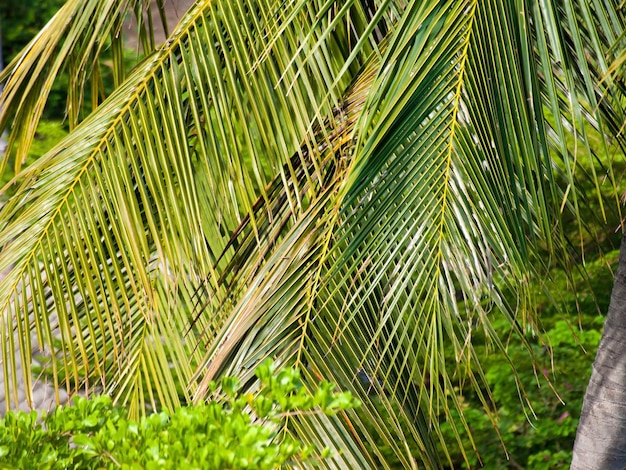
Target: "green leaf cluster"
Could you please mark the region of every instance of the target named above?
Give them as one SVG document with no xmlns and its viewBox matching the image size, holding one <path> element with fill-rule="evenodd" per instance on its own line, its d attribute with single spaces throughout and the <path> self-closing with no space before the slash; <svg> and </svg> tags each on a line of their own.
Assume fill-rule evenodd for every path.
<svg viewBox="0 0 626 470">
<path fill-rule="evenodd" d="M 298 369 L 289 368 L 277 372 L 271 361 L 266 361 L 255 371 L 260 384 L 257 394 L 241 393 L 239 381 L 232 377 L 225 377 L 218 383 L 211 383 L 215 398 L 203 404 L 179 408 L 172 412 L 155 413 L 137 421 L 129 420 L 125 409 L 113 405 L 111 398 L 104 395 L 89 399 L 75 397 L 73 406 L 62 406 L 39 418 L 36 412 L 9 412 L 0 422 L 0 467 L 5 468 L 40 468 L 61 469 L 132 468 L 155 469 L 159 468 L 268 469 L 295 462 L 311 464 L 331 454 L 327 448 L 318 453 L 314 447 L 302 444 L 289 435 L 280 432 L 281 425 L 290 415 L 323 412 L 331 415 L 359 404 L 349 393 L 335 393 L 333 384 L 323 383 L 311 393 L 303 386 Z"/>
</svg>

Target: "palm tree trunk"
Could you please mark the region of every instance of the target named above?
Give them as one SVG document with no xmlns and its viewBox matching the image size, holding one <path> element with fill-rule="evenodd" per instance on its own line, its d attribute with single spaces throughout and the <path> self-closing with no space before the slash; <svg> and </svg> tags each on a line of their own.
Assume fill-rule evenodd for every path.
<svg viewBox="0 0 626 470">
<path fill-rule="evenodd" d="M 596 469 L 609 470 L 626 468 L 626 235 L 622 239 L 618 269 L 615 278 L 608 314 L 605 322 L 603 335 L 599 345 L 591 377 L 586 391 L 574 448 L 571 469 Z"/>
</svg>

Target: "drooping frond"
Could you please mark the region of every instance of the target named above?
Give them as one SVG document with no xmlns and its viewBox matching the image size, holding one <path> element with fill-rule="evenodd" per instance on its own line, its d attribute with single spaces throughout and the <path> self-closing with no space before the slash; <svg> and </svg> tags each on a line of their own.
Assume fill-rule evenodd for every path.
<svg viewBox="0 0 626 470">
<path fill-rule="evenodd" d="M 477 397 L 489 408 L 492 402 L 472 344 L 477 337 L 506 352 L 492 325 L 503 318 L 515 334 L 535 328 L 529 279 L 545 274 L 552 257 L 566 259 L 571 230 L 562 223 L 564 215 L 580 222 L 579 154 L 571 145 L 587 147 L 586 157 L 595 158 L 587 132 L 614 133 L 622 120 L 622 90 L 606 78 L 609 46 L 623 36 L 623 19 L 609 2 L 507 0 L 353 1 L 204 0 L 193 6 L 161 49 L 145 59 L 107 101 L 46 156 L 19 175 L 25 181 L 0 213 L 0 271 L 10 269 L 0 286 L 0 309 L 9 312 L 0 325 L 6 394 L 10 397 L 19 380 L 10 359 L 18 353 L 27 364 L 34 340 L 52 351 L 51 367 L 60 387 L 109 393 L 137 414 L 149 407 L 175 407 L 182 401 L 205 399 L 210 379 L 226 372 L 249 380 L 255 366 L 267 358 L 300 367 L 308 387 L 327 379 L 358 395 L 362 409 L 333 416 L 291 416 L 284 431 L 304 441 L 335 450 L 327 465 L 341 468 L 440 466 L 445 445 L 439 422 L 464 409 L 454 390 L 454 376 L 471 378 Z M 589 169 L 584 175 L 600 188 L 600 176 Z M 470 431 L 464 424 L 452 430 L 459 436 Z M 379 448 L 392 449 L 396 462 Z"/>
<path fill-rule="evenodd" d="M 204 336 L 208 343 L 207 368 L 199 370 L 207 381 L 223 368 L 233 374 L 252 369 L 266 355 L 299 364 L 312 384 L 324 377 L 356 392 L 365 405 L 363 411 L 341 419 L 292 420 L 292 430 L 299 437 L 315 434 L 314 443 L 332 442 L 335 449 L 369 448 L 376 454 L 377 443 L 393 449 L 406 467 L 413 461 L 407 451 L 414 442 L 425 465 L 438 467 L 437 440 L 445 447 L 437 422 L 444 416 L 451 421 L 449 397 L 455 396 L 450 371 L 471 375 L 479 398 L 488 407 L 493 406 L 472 345 L 473 336 L 485 336 L 505 353 L 492 324 L 504 317 L 519 336 L 536 323 L 530 312 L 511 302 L 511 291 L 522 305 L 533 305 L 528 280 L 547 273 L 542 257 L 552 254 L 567 260 L 568 232 L 561 227 L 563 203 L 576 215 L 577 180 L 575 157 L 567 144 L 568 128 L 591 129 L 602 119 L 614 132 L 620 102 L 600 99 L 603 91 L 586 89 L 584 76 L 571 76 L 572 89 L 561 76 L 552 77 L 553 59 L 547 49 L 529 47 L 546 31 L 532 28 L 539 21 L 515 14 L 525 8 L 521 2 L 449 2 L 411 4 L 385 45 L 382 61 L 373 56 L 369 65 L 378 70 L 376 78 L 367 80 L 368 101 L 358 104 L 360 118 L 350 135 L 355 142 L 347 148 L 335 146 L 340 162 L 307 215 L 297 222 L 269 257 L 266 250 L 254 257 L 254 272 L 232 266 L 236 277 L 226 294 L 232 313 Z M 544 78 L 549 75 L 557 87 L 597 106 L 577 116 L 564 111 L 562 95 L 552 108 Z M 249 231 L 239 239 L 246 267 L 256 245 Z M 363 464 L 345 452 L 337 457 L 336 466 Z M 580 52 L 584 56 L 604 53 L 589 41 Z M 600 81 L 607 65 L 599 63 L 590 80 Z M 568 61 L 581 61 L 575 50 L 567 50 Z M 580 145 L 589 145 L 583 132 L 575 136 Z M 462 416 L 462 403 L 452 402 Z M 345 430 L 359 429 L 346 439 Z M 282 228 L 270 223 L 268 232 Z M 210 319 L 216 310 L 207 308 Z"/>
<path fill-rule="evenodd" d="M 15 313 L 5 317 L 3 350 L 7 358 L 14 350 L 9 338 L 16 321 L 32 320 L 23 326 L 28 334 L 33 327 L 39 343 L 54 351 L 53 370 L 64 369 L 65 386 L 73 391 L 89 381 L 92 387 L 116 395 L 120 401 L 144 409 L 146 403 L 172 407 L 183 397 L 195 363 L 195 339 L 181 336 L 189 328 L 193 293 L 206 278 L 219 286 L 228 259 L 216 260 L 246 213 L 252 215 L 256 197 L 267 198 L 266 187 L 272 179 L 285 187 L 290 218 L 303 211 L 309 196 L 293 184 L 312 184 L 319 179 L 320 165 L 311 136 L 316 122 L 327 121 L 319 146 L 331 133 L 342 89 L 376 42 L 364 44 L 361 55 L 350 59 L 348 43 L 358 38 L 367 25 L 365 14 L 358 9 L 349 23 L 321 36 L 309 32 L 318 19 L 296 4 L 293 14 L 268 2 L 202 2 L 190 11 L 158 54 L 148 57 L 91 117 L 39 162 L 24 171 L 20 194 L 1 210 L 1 269 L 12 268 L 2 284 L 2 307 Z M 294 51 L 303 47 L 305 37 L 315 50 L 333 50 L 324 62 L 308 55 L 314 53 L 305 48 L 294 62 Z M 285 15 L 291 21 L 268 51 L 267 40 Z M 53 347 L 52 318 L 58 318 L 59 348 Z M 7 370 L 7 396 L 16 376 Z M 29 345 L 21 345 L 24 358 L 30 355 Z M 292 177 L 305 167 L 304 180 Z M 247 217 L 253 227 L 259 225 L 255 218 Z M 168 363 L 176 364 L 175 376 Z M 353 66 L 343 67 L 349 58 Z"/>
<path fill-rule="evenodd" d="M 25 160 L 53 84 L 64 71 L 70 77 L 68 90 L 67 113 L 70 128 L 74 128 L 81 119 L 81 109 L 85 101 L 85 96 L 89 94 L 94 108 L 101 102 L 105 92 L 101 76 L 103 67 L 112 67 L 115 85 L 119 86 L 125 79 L 124 62 L 124 22 L 131 12 L 137 19 L 138 36 L 144 45 L 144 53 L 149 54 L 155 49 L 153 25 L 142 20 L 150 14 L 151 2 L 144 0 L 69 0 L 42 30 L 10 64 L 0 73 L 0 84 L 3 88 L 0 98 L 0 133 L 11 127 L 6 153 L 0 157 L 0 174 L 11 159 L 17 173 Z M 163 13 L 163 1 L 158 1 L 155 6 Z M 102 59 L 110 50 L 110 61 Z"/>
</svg>

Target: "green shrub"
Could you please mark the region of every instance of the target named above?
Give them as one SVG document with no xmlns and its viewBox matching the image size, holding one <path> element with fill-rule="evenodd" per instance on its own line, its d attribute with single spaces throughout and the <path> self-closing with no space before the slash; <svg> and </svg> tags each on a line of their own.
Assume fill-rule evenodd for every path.
<svg viewBox="0 0 626 470">
<path fill-rule="evenodd" d="M 102 396 L 88 400 L 80 397 L 74 398 L 74 406 L 62 406 L 39 418 L 37 413 L 9 412 L 0 422 L 0 468 L 81 469 L 112 468 L 126 468 L 237 469 L 241 468 L 268 469 L 295 462 L 313 463 L 331 454 L 327 448 L 318 453 L 313 447 L 303 445 L 281 431 L 285 419 L 292 414 L 319 412 L 330 414 L 357 406 L 358 402 L 348 393 L 336 393 L 332 384 L 323 383 L 311 394 L 301 384 L 299 370 L 285 369 L 277 373 L 270 361 L 266 362 L 255 371 L 261 385 L 257 394 L 242 393 L 237 379 L 228 376 L 218 384 L 213 383 L 212 388 L 218 398 L 201 405 L 180 408 L 172 413 L 155 413 L 136 422 L 126 418 L 126 410 L 112 405 L 110 397 Z"/>
</svg>

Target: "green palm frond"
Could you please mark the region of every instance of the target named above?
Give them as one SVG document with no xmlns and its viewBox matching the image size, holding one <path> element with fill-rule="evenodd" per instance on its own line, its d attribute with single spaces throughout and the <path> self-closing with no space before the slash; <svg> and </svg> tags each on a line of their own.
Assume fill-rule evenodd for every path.
<svg viewBox="0 0 626 470">
<path fill-rule="evenodd" d="M 293 416 L 284 431 L 304 441 L 336 450 L 328 465 L 346 469 L 394 465 L 378 446 L 385 445 L 403 466 L 437 467 L 446 456 L 440 421 L 464 410 L 454 391 L 454 376 L 469 377 L 486 409 L 493 404 L 473 346 L 476 336 L 507 353 L 492 324 L 503 317 L 518 336 L 536 328 L 530 280 L 545 275 L 555 259 L 568 263 L 572 231 L 562 222 L 567 215 L 582 229 L 579 155 L 593 160 L 595 148 L 587 134 L 616 135 L 623 121 L 623 89 L 608 76 L 611 47 L 623 39 L 624 18 L 613 3 L 594 1 L 333 1 L 201 0 L 189 11 L 163 46 L 139 64 L 108 98 L 57 147 L 18 176 L 24 182 L 0 212 L 0 271 L 9 270 L 0 284 L 2 352 L 6 396 L 11 396 L 19 381 L 12 360 L 18 354 L 27 365 L 32 349 L 29 338 L 51 350 L 56 386 L 111 394 L 134 414 L 206 398 L 208 382 L 222 373 L 235 374 L 252 387 L 252 370 L 266 358 L 301 368 L 307 387 L 327 379 L 356 394 L 365 405 L 358 411 L 332 416 Z M 8 103 L 29 87 L 17 62 L 1 77 L 14 85 L 1 96 Z M 36 83 L 13 127 L 30 125 L 24 110 L 42 108 L 46 98 L 36 98 Z M 39 53 L 32 66 L 45 70 L 70 56 Z M 81 30 L 91 45 L 79 50 L 93 58 L 98 32 Z M 109 11 L 121 12 L 144 5 L 109 1 Z M 583 177 L 594 182 L 600 199 L 602 177 L 591 167 Z M 470 427 L 452 428 L 460 443 Z M 7 123 L 10 106 L 5 105 L 0 123 Z M 98 30 L 107 36 L 117 22 Z M 606 184 L 616 185 L 609 167 Z M 25 366 L 27 387 L 32 372 Z"/>
<path fill-rule="evenodd" d="M 343 64 L 336 55 L 327 62 L 307 61 L 309 74 L 294 66 L 281 77 L 276 59 L 295 49 L 296 36 L 274 43 L 272 54 L 267 55 L 264 24 L 254 20 L 244 24 L 237 21 L 236 11 L 256 17 L 262 12 L 270 30 L 275 27 L 271 4 L 215 2 L 197 5 L 186 17 L 161 53 L 148 57 L 100 108 L 55 149 L 20 175 L 27 197 L 12 199 L 3 209 L 0 266 L 13 268 L 1 286 L 4 307 L 34 315 L 40 343 L 51 345 L 41 332 L 50 330 L 48 314 L 54 311 L 59 317 L 63 347 L 58 360 L 69 369 L 91 375 L 94 364 L 99 376 L 103 369 L 98 360 L 122 377 L 103 385 L 105 390 L 120 396 L 123 402 L 178 404 L 178 392 L 171 377 L 153 380 L 169 361 L 162 343 L 176 331 L 185 331 L 190 323 L 188 313 L 194 292 L 203 279 L 221 279 L 226 262 L 213 264 L 245 214 L 251 214 L 258 192 L 263 196 L 271 176 L 277 174 L 284 187 L 292 186 L 295 169 L 289 156 L 300 149 L 300 138 L 305 140 L 323 113 L 333 116 L 333 107 L 327 104 L 329 90 L 320 88 L 316 80 L 331 71 L 334 78 Z M 187 384 L 193 363 L 194 340 L 179 337 L 168 350 L 185 364 L 177 369 L 179 383 Z M 88 334 L 74 338 L 70 326 L 99 324 L 108 340 Z M 303 204 L 298 188 L 288 196 L 289 212 L 297 215 Z M 302 32 L 314 19 L 304 12 L 291 21 L 293 29 Z M 315 181 L 318 162 L 309 148 L 306 181 Z M 337 49 L 346 29 L 340 28 L 336 34 L 328 34 L 325 42 Z M 43 303 L 35 305 L 18 294 L 27 287 Z M 143 383 L 148 384 L 149 398 L 141 396 Z M 312 38 L 318 48 L 325 39 Z M 43 280 L 36 279 L 40 272 L 47 274 Z M 256 218 L 247 217 L 255 228 Z"/>
<path fill-rule="evenodd" d="M 264 353 L 292 362 L 294 357 L 302 368 L 316 367 L 310 377 L 327 377 L 347 388 L 359 389 L 359 371 L 382 380 L 361 388 L 359 396 L 368 405 L 369 423 L 385 421 L 375 406 L 391 391 L 387 409 L 400 402 L 407 413 L 395 426 L 377 428 L 367 439 L 373 444 L 381 439 L 401 455 L 408 445 L 396 436 L 408 426 L 419 448 L 431 450 L 426 465 L 436 465 L 435 441 L 442 438 L 434 422 L 449 411 L 446 397 L 453 394 L 444 352 L 454 349 L 458 368 L 475 372 L 476 391 L 487 406 L 491 398 L 483 393 L 485 384 L 472 347 L 471 337 L 481 330 L 504 352 L 504 347 L 492 328 L 493 309 L 508 318 L 518 335 L 534 318 L 521 316 L 506 294 L 512 288 L 526 304 L 533 304 L 528 279 L 545 272 L 535 247 L 540 239 L 555 254 L 567 257 L 560 210 L 569 184 L 575 187 L 574 172 L 564 173 L 554 166 L 562 162 L 574 166 L 569 150 L 545 139 L 548 110 L 542 102 L 527 101 L 527 89 L 543 92 L 527 68 L 538 66 L 534 55 L 519 57 L 507 45 L 523 27 L 501 3 L 480 6 L 471 2 L 443 2 L 437 6 L 415 5 L 407 10 L 407 22 L 397 28 L 398 45 L 391 41 L 380 69 L 386 72 L 370 88 L 376 91 L 360 114 L 365 117 L 355 130 L 360 142 L 350 151 L 351 171 L 338 177 L 338 202 L 321 199 L 329 209 L 297 224 L 265 270 L 255 272 L 242 283 L 251 285 L 209 348 L 207 380 L 227 362 L 229 373 L 252 369 L 261 356 L 257 351 L 274 338 L 274 348 Z M 284 318 L 276 306 L 288 305 L 289 319 L 279 334 L 276 325 Z M 283 259 L 293 259 L 301 255 L 291 276 Z M 549 129 L 557 143 L 566 136 L 559 122 L 560 135 Z M 370 385 L 379 390 L 374 401 L 367 392 Z M 252 284 L 258 278 L 265 280 L 263 285 Z M 599 80 L 605 67 L 593 79 Z"/>
<path fill-rule="evenodd" d="M 64 71 L 71 77 L 68 90 L 67 113 L 70 128 L 74 128 L 81 119 L 81 110 L 86 94 L 90 93 L 93 108 L 98 105 L 105 93 L 102 83 L 101 72 L 104 67 L 112 67 L 115 85 L 119 86 L 125 79 L 124 62 L 124 21 L 132 12 L 137 20 L 137 33 L 146 55 L 155 50 L 153 24 L 143 21 L 145 16 L 150 17 L 151 2 L 144 0 L 90 0 L 69 0 L 29 44 L 0 74 L 0 84 L 4 88 L 0 98 L 0 106 L 3 110 L 0 120 L 0 133 L 11 127 L 6 154 L 0 158 L 0 175 L 11 158 L 17 174 L 25 160 L 52 86 Z M 155 4 L 163 16 L 164 9 L 163 2 L 159 1 Z M 110 50 L 110 64 L 104 54 Z M 15 147 L 15 155 L 10 154 Z"/>
</svg>

